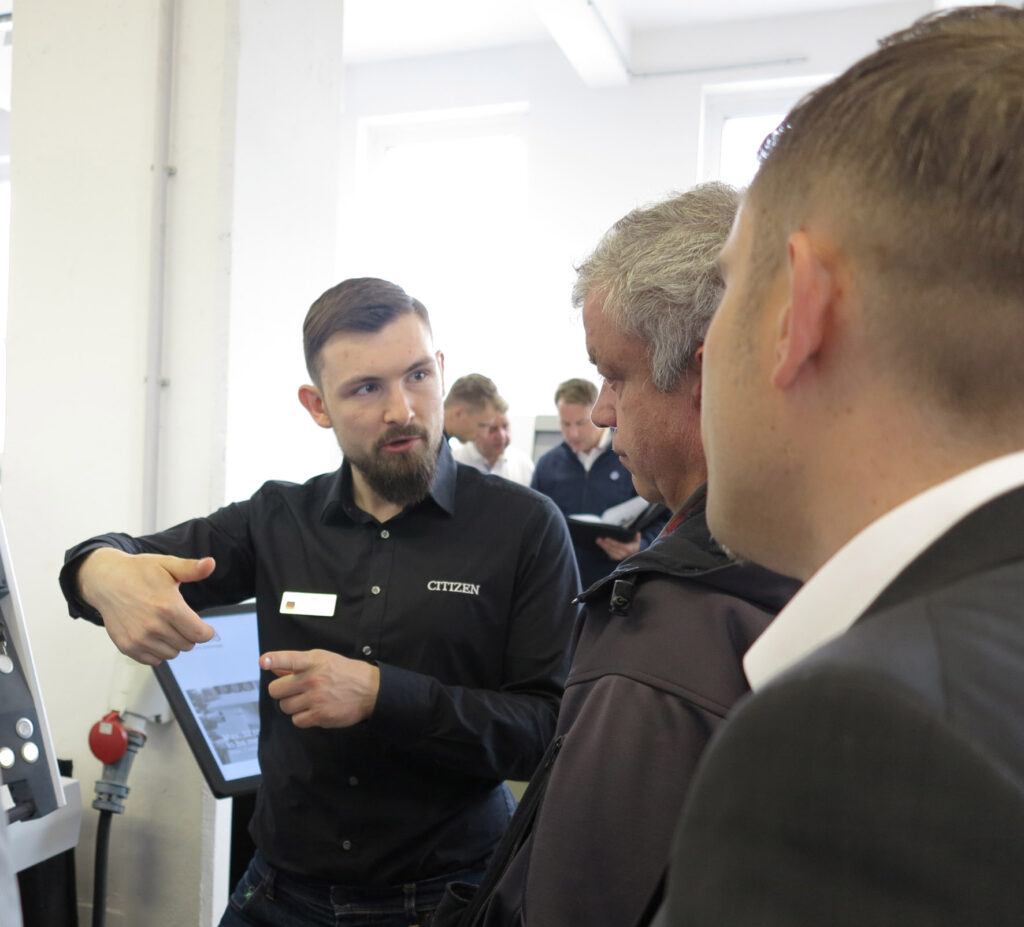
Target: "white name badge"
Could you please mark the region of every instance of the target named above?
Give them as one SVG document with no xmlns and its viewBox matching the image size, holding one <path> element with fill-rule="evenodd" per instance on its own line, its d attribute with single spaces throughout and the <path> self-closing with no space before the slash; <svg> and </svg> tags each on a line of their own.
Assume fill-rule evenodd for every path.
<svg viewBox="0 0 1024 927">
<path fill-rule="evenodd" d="M 314 593 L 285 591 L 282 596 L 279 613 L 320 617 L 332 617 L 335 611 L 337 595 Z"/>
</svg>

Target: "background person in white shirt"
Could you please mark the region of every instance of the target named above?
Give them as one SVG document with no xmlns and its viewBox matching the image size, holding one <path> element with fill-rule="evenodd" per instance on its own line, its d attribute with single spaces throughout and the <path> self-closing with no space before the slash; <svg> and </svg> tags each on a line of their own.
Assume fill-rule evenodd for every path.
<svg viewBox="0 0 1024 927">
<path fill-rule="evenodd" d="M 498 396 L 497 388 L 491 379 L 481 374 L 471 373 L 455 379 L 444 400 L 444 427 L 453 447 L 470 442 L 479 434 L 488 427 L 495 414 L 493 403 Z"/>
<path fill-rule="evenodd" d="M 493 412 L 490 422 L 477 428 L 471 440 L 454 449 L 452 454 L 458 462 L 470 465 L 482 472 L 494 474 L 529 487 L 534 468 L 533 462 L 526 453 L 511 445 L 511 431 L 508 415 L 508 404 L 501 396 L 495 396 L 491 404 Z"/>
<path fill-rule="evenodd" d="M 709 472 L 708 521 L 714 535 L 736 553 L 808 582 L 744 660 L 754 690 L 706 751 L 676 834 L 665 902 L 655 924 L 861 927 L 1020 924 L 1024 915 L 1024 492 L 1024 137 L 1024 10 L 976 6 L 926 18 L 798 104 L 763 148 L 762 163 L 720 258 L 727 289 L 704 343 L 702 431 Z"/>
</svg>

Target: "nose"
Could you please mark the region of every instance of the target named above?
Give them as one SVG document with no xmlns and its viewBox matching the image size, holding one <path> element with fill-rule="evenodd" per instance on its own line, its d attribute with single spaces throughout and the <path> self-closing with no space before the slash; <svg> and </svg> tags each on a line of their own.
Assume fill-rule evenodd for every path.
<svg viewBox="0 0 1024 927">
<path fill-rule="evenodd" d="M 397 386 L 389 391 L 385 412 L 385 421 L 389 424 L 397 424 L 404 425 L 409 423 L 414 416 L 414 412 L 411 400 L 401 386 Z"/>
<path fill-rule="evenodd" d="M 615 395 L 606 382 L 601 387 L 597 400 L 591 411 L 591 420 L 597 427 L 616 427 L 616 420 Z"/>
</svg>

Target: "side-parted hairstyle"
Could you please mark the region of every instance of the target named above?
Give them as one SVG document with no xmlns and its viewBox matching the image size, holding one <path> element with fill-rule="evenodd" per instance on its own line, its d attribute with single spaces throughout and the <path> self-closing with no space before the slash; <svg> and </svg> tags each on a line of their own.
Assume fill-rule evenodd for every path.
<svg viewBox="0 0 1024 927">
<path fill-rule="evenodd" d="M 559 384 L 555 392 L 554 399 L 556 406 L 561 401 L 567 404 L 576 404 L 593 407 L 598 397 L 598 391 L 596 386 L 588 380 L 580 378 L 572 378 Z"/>
<path fill-rule="evenodd" d="M 449 409 L 459 405 L 464 405 L 469 408 L 476 410 L 488 405 L 493 405 L 495 399 L 498 395 L 496 386 L 490 378 L 478 373 L 471 373 L 458 378 L 453 383 L 444 401 L 444 408 Z"/>
<path fill-rule="evenodd" d="M 322 348 L 333 335 L 344 332 L 378 332 L 404 314 L 415 313 L 430 330 L 429 314 L 423 304 L 410 296 L 399 286 L 379 278 L 353 278 L 341 282 L 321 295 L 308 310 L 303 327 L 304 352 L 307 370 L 314 383 L 319 384 L 322 367 Z"/>
<path fill-rule="evenodd" d="M 713 181 L 659 203 L 634 210 L 615 223 L 588 258 L 577 269 L 577 280 L 572 293 L 573 304 L 579 309 L 591 293 L 603 300 L 603 312 L 627 333 L 645 342 L 649 347 L 652 383 L 663 392 L 674 390 L 682 374 L 691 367 L 722 294 L 723 282 L 715 261 L 728 236 L 740 200 L 738 190 Z"/>
<path fill-rule="evenodd" d="M 866 329 L 878 362 L 909 389 L 966 421 L 990 421 L 1024 402 L 1024 10 L 1007 6 L 964 7 L 934 14 L 881 41 L 879 49 L 800 101 L 762 147 L 760 169 L 749 190 L 744 210 L 752 216 L 751 264 L 756 285 L 763 288 L 785 261 L 787 236 L 817 221 L 831 231 L 853 263 L 853 285 L 863 304 Z"/>
</svg>

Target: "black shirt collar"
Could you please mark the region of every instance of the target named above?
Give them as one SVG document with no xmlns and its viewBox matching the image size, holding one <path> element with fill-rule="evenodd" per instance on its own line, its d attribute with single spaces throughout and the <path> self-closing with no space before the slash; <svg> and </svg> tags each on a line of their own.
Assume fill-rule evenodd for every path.
<svg viewBox="0 0 1024 927">
<path fill-rule="evenodd" d="M 334 523 L 344 516 L 352 521 L 365 523 L 374 521 L 373 517 L 358 508 L 353 501 L 351 464 L 345 459 L 333 478 L 321 515 L 321 522 Z M 426 499 L 416 502 L 412 507 L 425 504 L 430 500 L 445 513 L 452 515 L 455 510 L 455 493 L 457 474 L 457 466 L 446 441 L 442 439 L 439 453 L 437 470 Z"/>
</svg>

